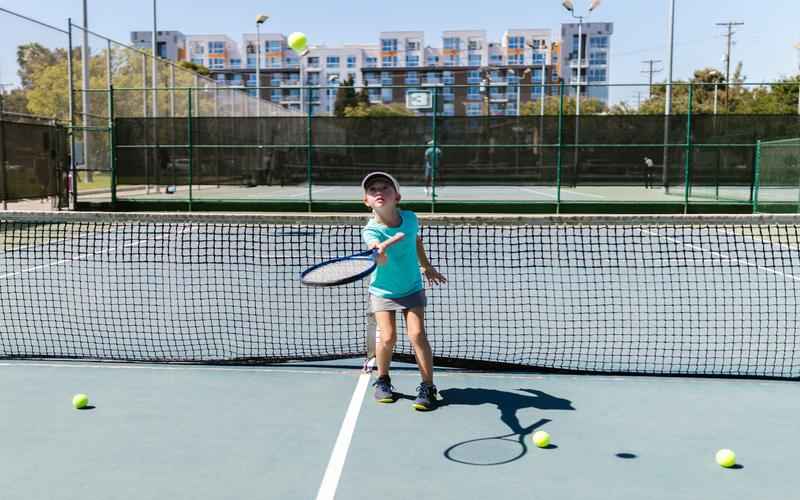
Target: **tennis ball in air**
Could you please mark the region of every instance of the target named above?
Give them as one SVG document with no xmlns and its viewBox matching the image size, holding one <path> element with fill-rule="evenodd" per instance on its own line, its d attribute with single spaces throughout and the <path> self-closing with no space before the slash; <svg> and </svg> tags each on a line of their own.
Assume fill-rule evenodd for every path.
<svg viewBox="0 0 800 500">
<path fill-rule="evenodd" d="M 550 436 L 548 432 L 542 431 L 538 431 L 533 434 L 532 438 L 533 442 L 537 447 L 542 448 L 546 448 L 550 443 Z"/>
<path fill-rule="evenodd" d="M 301 52 L 306 49 L 307 45 L 307 38 L 305 34 L 301 32 L 294 32 L 289 35 L 288 40 L 288 44 L 290 48 L 296 52 Z"/>
<path fill-rule="evenodd" d="M 74 409 L 81 409 L 85 408 L 88 404 L 89 400 L 88 396 L 85 394 L 77 394 L 73 396 L 72 402 Z"/>
<path fill-rule="evenodd" d="M 735 453 L 731 450 L 727 449 L 720 449 L 716 454 L 716 462 L 721 466 L 727 468 L 732 467 L 736 462 L 736 457 Z"/>
</svg>

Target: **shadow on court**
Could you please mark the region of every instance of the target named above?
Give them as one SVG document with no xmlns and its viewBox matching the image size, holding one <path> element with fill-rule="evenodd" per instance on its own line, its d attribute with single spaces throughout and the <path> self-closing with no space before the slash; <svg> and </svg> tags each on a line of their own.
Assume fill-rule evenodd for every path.
<svg viewBox="0 0 800 500">
<path fill-rule="evenodd" d="M 520 423 L 517 412 L 526 409 L 555 410 L 574 410 L 571 401 L 551 395 L 542 391 L 530 389 L 518 389 L 525 395 L 514 392 L 492 389 L 466 388 L 444 389 L 441 393 L 443 399 L 440 406 L 440 411 L 446 411 L 447 407 L 460 406 L 478 406 L 487 404 L 496 406 L 500 413 L 500 419 L 512 432 L 502 435 L 476 438 L 459 442 L 445 449 L 444 455 L 448 460 L 468 465 L 486 466 L 507 464 L 523 457 L 527 452 L 528 436 L 551 421 L 550 419 L 540 419 L 525 427 Z M 556 445 L 551 444 L 545 449 L 557 449 Z"/>
</svg>

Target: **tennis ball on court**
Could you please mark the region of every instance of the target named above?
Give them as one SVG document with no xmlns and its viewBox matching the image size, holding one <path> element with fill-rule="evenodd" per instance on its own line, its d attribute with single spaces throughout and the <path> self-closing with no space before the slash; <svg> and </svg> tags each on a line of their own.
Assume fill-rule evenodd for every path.
<svg viewBox="0 0 800 500">
<path fill-rule="evenodd" d="M 88 396 L 85 394 L 75 394 L 72 400 L 73 407 L 76 409 L 81 409 L 85 408 L 88 404 L 89 400 Z"/>
<path fill-rule="evenodd" d="M 291 49 L 296 52 L 301 52 L 305 50 L 307 46 L 307 38 L 305 34 L 301 32 L 294 32 L 289 35 L 288 40 L 288 44 Z"/>
<path fill-rule="evenodd" d="M 533 434 L 532 438 L 533 442 L 537 447 L 542 448 L 546 448 L 550 443 L 550 436 L 548 432 L 542 431 L 538 431 Z"/>
<path fill-rule="evenodd" d="M 736 462 L 736 457 L 735 453 L 731 450 L 727 449 L 720 449 L 716 454 L 716 462 L 721 466 L 727 468 L 732 467 Z"/>
</svg>

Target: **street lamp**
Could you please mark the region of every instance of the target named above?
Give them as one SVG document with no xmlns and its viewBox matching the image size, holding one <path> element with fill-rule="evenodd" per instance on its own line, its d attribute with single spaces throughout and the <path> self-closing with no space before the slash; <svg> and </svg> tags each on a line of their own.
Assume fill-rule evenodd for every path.
<svg viewBox="0 0 800 500">
<path fill-rule="evenodd" d="M 711 70 L 708 75 L 714 78 L 714 93 L 713 110 L 713 114 L 716 115 L 718 108 L 718 79 L 721 75 L 720 71 L 715 70 Z"/>
<path fill-rule="evenodd" d="M 582 67 L 582 26 L 584 17 L 585 17 L 599 6 L 601 0 L 592 0 L 588 12 L 585 16 L 576 16 L 572 0 L 563 0 L 562 4 L 565 9 L 571 13 L 572 17 L 579 20 L 578 41 L 578 50 L 576 96 L 576 115 L 580 115 L 580 90 Z"/>
<path fill-rule="evenodd" d="M 260 109 L 261 107 L 261 96 L 260 73 L 261 51 L 260 26 L 266 21 L 268 20 L 269 16 L 261 14 L 256 17 L 257 43 L 256 80 L 257 116 L 261 115 Z"/>
</svg>

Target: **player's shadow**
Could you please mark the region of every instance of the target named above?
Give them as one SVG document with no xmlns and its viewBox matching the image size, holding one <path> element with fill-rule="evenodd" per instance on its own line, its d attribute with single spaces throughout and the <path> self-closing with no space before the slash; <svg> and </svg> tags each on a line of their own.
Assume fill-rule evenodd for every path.
<svg viewBox="0 0 800 500">
<path fill-rule="evenodd" d="M 539 390 L 527 389 L 519 389 L 521 393 L 490 389 L 468 388 L 453 388 L 440 391 L 442 399 L 439 405 L 443 407 L 456 406 L 478 406 L 486 404 L 495 406 L 500 411 L 500 420 L 511 430 L 509 434 L 487 438 L 480 438 L 463 441 L 451 446 L 443 453 L 448 460 L 471 465 L 502 465 L 518 459 L 527 453 L 527 441 L 530 434 L 551 420 L 541 419 L 524 428 L 520 423 L 517 414 L 519 410 L 531 408 L 542 410 L 575 410 L 570 400 L 559 398 Z M 489 459 L 486 455 L 492 453 L 489 448 L 499 449 L 497 443 L 502 443 L 506 449 L 510 450 L 503 455 Z M 551 444 L 546 449 L 556 449 L 556 445 Z M 461 456 L 456 456 L 456 450 L 461 450 Z M 514 444 L 519 444 L 514 448 L 508 447 Z"/>
</svg>

